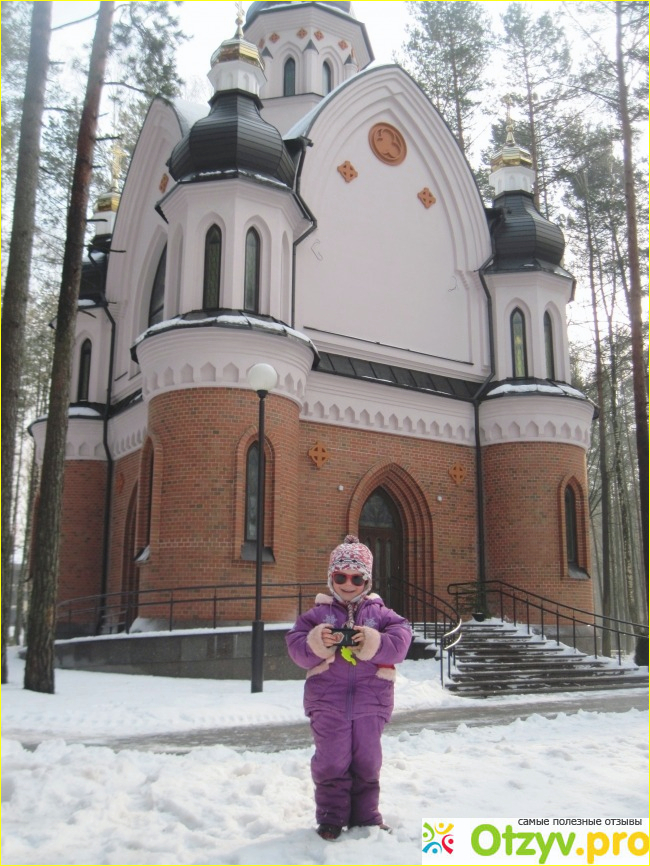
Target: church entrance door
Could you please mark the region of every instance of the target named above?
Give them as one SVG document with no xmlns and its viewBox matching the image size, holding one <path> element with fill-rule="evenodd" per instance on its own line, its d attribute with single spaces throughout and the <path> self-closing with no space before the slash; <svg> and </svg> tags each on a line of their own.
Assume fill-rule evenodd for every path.
<svg viewBox="0 0 650 866">
<path fill-rule="evenodd" d="M 363 507 L 359 523 L 360 540 L 369 547 L 373 555 L 373 591 L 381 596 L 386 605 L 394 609 L 402 615 L 407 615 L 407 601 L 404 591 L 403 531 L 401 519 L 396 505 L 389 493 L 380 486 L 369 497 Z"/>
</svg>

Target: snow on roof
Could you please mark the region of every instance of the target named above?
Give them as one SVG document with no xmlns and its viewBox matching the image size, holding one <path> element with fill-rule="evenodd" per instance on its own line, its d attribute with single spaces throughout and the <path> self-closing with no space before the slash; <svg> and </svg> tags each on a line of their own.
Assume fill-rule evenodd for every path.
<svg viewBox="0 0 650 866">
<path fill-rule="evenodd" d="M 584 400 L 587 399 L 581 391 L 564 383 L 549 381 L 544 383 L 538 382 L 523 381 L 519 383 L 515 381 L 506 382 L 502 383 L 489 392 L 487 396 L 492 397 L 511 394 L 536 393 L 547 394 L 555 396 L 566 396 L 573 397 Z"/>
</svg>

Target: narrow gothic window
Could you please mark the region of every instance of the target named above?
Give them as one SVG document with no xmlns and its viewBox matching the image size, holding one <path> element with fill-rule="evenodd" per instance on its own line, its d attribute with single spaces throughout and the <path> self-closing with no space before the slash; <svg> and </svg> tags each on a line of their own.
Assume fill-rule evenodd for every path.
<svg viewBox="0 0 650 866">
<path fill-rule="evenodd" d="M 246 491 L 245 514 L 245 541 L 256 541 L 257 535 L 258 480 L 258 470 L 259 452 L 258 443 L 254 442 L 250 447 L 247 454 L 246 463 Z"/>
<path fill-rule="evenodd" d="M 244 310 L 251 312 L 259 312 L 259 290 L 260 268 L 260 237 L 254 229 L 250 229 L 246 237 L 245 260 Z"/>
<path fill-rule="evenodd" d="M 149 327 L 162 321 L 164 317 L 164 305 L 166 265 L 167 246 L 165 245 L 158 264 L 151 291 L 148 320 Z"/>
<path fill-rule="evenodd" d="M 545 312 L 543 321 L 544 325 L 545 354 L 546 362 L 546 377 L 554 381 L 555 377 L 554 346 L 552 324 L 551 317 L 548 311 Z"/>
<path fill-rule="evenodd" d="M 332 69 L 329 63 L 325 61 L 322 68 L 322 83 L 323 95 L 327 95 L 332 89 Z"/>
<path fill-rule="evenodd" d="M 207 233 L 205 242 L 203 296 L 203 309 L 217 309 L 220 304 L 221 249 L 222 243 L 221 230 L 213 224 Z"/>
<path fill-rule="evenodd" d="M 514 378 L 526 378 L 528 374 L 527 365 L 527 353 L 525 323 L 524 315 L 518 307 L 513 312 L 510 318 L 511 341 L 513 374 Z"/>
<path fill-rule="evenodd" d="M 566 538 L 566 551 L 568 565 L 578 566 L 578 549 L 577 526 L 576 499 L 572 487 L 567 486 L 565 490 L 565 516 Z"/>
<path fill-rule="evenodd" d="M 77 402 L 88 401 L 89 395 L 89 384 L 91 363 L 92 347 L 90 339 L 86 339 L 82 344 L 80 352 L 78 383 Z"/>
<path fill-rule="evenodd" d="M 296 64 L 294 58 L 288 58 L 284 64 L 283 77 L 283 96 L 291 96 L 295 95 Z"/>
</svg>

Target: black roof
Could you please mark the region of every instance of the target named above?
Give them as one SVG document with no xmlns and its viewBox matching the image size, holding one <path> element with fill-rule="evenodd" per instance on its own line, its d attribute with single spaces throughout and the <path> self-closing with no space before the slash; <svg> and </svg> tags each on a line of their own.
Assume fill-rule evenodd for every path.
<svg viewBox="0 0 650 866">
<path fill-rule="evenodd" d="M 542 216 L 536 208 L 531 194 L 523 191 L 510 191 L 501 194 L 494 199 L 493 207 L 489 212 L 491 233 L 493 242 L 494 261 L 487 271 L 501 271 L 548 267 L 554 269 L 560 266 L 563 257 L 565 245 L 563 233 L 559 227 Z"/>
<path fill-rule="evenodd" d="M 262 11 L 277 6 L 294 6 L 294 3 L 285 2 L 279 2 L 253 2 L 249 5 L 246 16 L 246 26 L 249 26 Z M 322 5 L 328 7 L 332 7 L 348 14 L 351 14 L 351 2 L 321 2 L 316 5 Z"/>
<path fill-rule="evenodd" d="M 176 181 L 200 178 L 202 174 L 235 170 L 251 172 L 275 179 L 292 188 L 295 174 L 295 167 L 278 130 L 262 119 L 259 110 L 262 104 L 254 94 L 237 90 L 219 92 L 213 98 L 210 113 L 193 124 L 190 130 L 174 148 L 168 163 L 171 175 Z"/>
<path fill-rule="evenodd" d="M 471 401 L 480 387 L 482 383 L 448 377 L 401 367 L 328 353 L 321 351 L 317 371 L 342 376 L 370 381 L 397 387 L 409 389 L 467 401 Z"/>
</svg>

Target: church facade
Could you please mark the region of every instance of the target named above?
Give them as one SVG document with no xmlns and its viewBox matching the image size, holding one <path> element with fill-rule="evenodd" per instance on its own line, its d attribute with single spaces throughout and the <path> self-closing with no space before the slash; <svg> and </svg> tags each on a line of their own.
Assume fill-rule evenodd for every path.
<svg viewBox="0 0 650 866">
<path fill-rule="evenodd" d="M 80 296 L 68 437 L 61 544 L 60 601 L 97 595 L 105 608 L 105 629 L 155 625 L 164 614 L 157 602 L 176 592 L 180 621 L 238 623 L 254 618 L 247 594 L 255 575 L 259 399 L 246 380 L 249 369 L 260 361 L 276 368 L 279 383 L 265 398 L 264 619 L 281 622 L 295 617 L 297 587 L 324 582 L 329 551 L 351 531 L 375 552 L 375 587 L 389 604 L 409 616 L 417 590 L 449 599 L 449 584 L 503 581 L 587 611 L 594 607 L 589 555 L 586 461 L 594 406 L 570 384 L 566 313 L 575 282 L 562 265 L 562 231 L 535 211 L 530 156 L 509 137 L 492 161 L 493 202 L 486 208 L 464 156 L 444 122 L 415 82 L 398 66 L 375 67 L 367 33 L 348 3 L 255 3 L 250 4 L 244 26 L 213 53 L 209 77 L 215 92 L 207 107 L 155 99 L 145 121 L 121 194 L 101 197 Z M 31 425 L 38 457 L 42 454 L 47 419 Z M 198 601 L 202 587 L 219 587 L 219 602 Z"/>
</svg>

